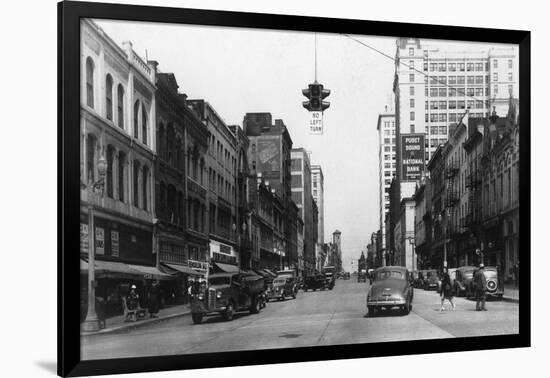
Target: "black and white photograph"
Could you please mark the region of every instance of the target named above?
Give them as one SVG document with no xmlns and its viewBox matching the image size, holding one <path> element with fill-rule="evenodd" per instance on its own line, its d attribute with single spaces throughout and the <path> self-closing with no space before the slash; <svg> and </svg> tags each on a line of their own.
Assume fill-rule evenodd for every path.
<svg viewBox="0 0 550 378">
<path fill-rule="evenodd" d="M 410 37 L 278 30 L 83 18 L 80 22 L 80 350 L 81 360 L 147 357 L 475 337 L 519 334 L 520 262 L 530 250 L 520 249 L 520 128 L 520 99 L 519 45 Z"/>
</svg>

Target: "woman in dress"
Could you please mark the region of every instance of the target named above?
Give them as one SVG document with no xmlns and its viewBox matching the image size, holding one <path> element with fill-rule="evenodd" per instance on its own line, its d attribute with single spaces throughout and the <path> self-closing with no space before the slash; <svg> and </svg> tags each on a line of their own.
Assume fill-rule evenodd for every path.
<svg viewBox="0 0 550 378">
<path fill-rule="evenodd" d="M 444 271 L 442 279 L 440 291 L 441 299 L 441 303 L 440 312 L 444 310 L 444 302 L 446 298 L 450 303 L 454 312 L 455 308 L 455 304 L 453 302 L 453 290 L 450 277 L 447 268 L 444 268 Z"/>
</svg>

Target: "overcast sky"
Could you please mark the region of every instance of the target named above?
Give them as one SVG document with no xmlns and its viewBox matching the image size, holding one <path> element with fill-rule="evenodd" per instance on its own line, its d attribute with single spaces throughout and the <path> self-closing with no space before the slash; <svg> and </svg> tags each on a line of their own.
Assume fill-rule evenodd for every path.
<svg viewBox="0 0 550 378">
<path fill-rule="evenodd" d="M 351 258 L 357 259 L 368 243 L 371 233 L 379 229 L 377 117 L 384 109 L 392 90 L 394 67 L 393 61 L 341 35 L 318 33 L 318 81 L 332 92 L 327 99 L 332 104 L 324 114 L 325 130 L 324 135 L 309 135 L 308 125 L 309 113 L 301 105 L 304 100 L 301 90 L 314 80 L 315 37 L 313 33 L 163 24 L 102 20 L 96 22 L 118 45 L 129 39 L 138 55 L 159 62 L 159 71 L 175 73 L 181 92 L 186 93 L 190 99 L 200 98 L 209 102 L 228 125 L 235 124 L 242 125 L 243 115 L 248 112 L 270 112 L 274 119 L 282 119 L 290 132 L 294 147 L 303 147 L 311 152 L 311 162 L 322 166 L 325 180 L 325 242 L 330 241 L 334 230 L 341 230 L 344 268 L 350 269 Z M 357 36 L 360 40 L 390 55 L 395 56 L 395 38 L 383 37 Z M 473 50 L 487 50 L 489 46 L 484 44 L 445 43 L 430 41 L 431 46 L 439 45 L 454 51 Z"/>
</svg>

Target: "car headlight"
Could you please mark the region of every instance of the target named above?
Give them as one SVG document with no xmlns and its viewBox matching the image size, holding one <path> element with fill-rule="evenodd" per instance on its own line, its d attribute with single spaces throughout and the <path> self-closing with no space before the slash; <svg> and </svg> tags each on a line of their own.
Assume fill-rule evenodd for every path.
<svg viewBox="0 0 550 378">
<path fill-rule="evenodd" d="M 203 294 L 199 294 L 198 296 L 198 300 L 202 300 L 201 301 L 204 299 L 204 295 Z"/>
<path fill-rule="evenodd" d="M 216 295 L 216 298 L 219 299 L 222 297 L 222 292 L 220 291 L 218 291 Z"/>
</svg>

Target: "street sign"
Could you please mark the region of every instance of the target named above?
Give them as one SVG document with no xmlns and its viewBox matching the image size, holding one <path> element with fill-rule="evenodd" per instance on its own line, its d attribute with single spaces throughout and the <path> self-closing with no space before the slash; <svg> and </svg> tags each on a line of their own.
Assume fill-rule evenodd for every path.
<svg viewBox="0 0 550 378">
<path fill-rule="evenodd" d="M 315 135 L 319 135 L 323 134 L 323 112 L 317 111 L 312 111 L 311 113 L 310 111 L 311 117 L 309 121 L 310 134 Z"/>
</svg>

